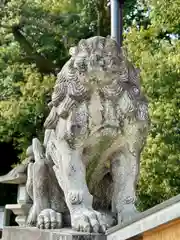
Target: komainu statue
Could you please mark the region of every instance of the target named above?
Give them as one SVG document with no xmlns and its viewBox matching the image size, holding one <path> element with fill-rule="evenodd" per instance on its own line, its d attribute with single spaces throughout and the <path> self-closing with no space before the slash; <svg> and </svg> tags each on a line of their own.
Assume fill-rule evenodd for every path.
<svg viewBox="0 0 180 240">
<path fill-rule="evenodd" d="M 71 58 L 63 67 L 57 78 L 52 95 L 52 100 L 49 104 L 50 112 L 44 124 L 45 129 L 44 144 L 37 139 L 33 139 L 31 149 L 31 160 L 27 167 L 27 191 L 33 202 L 27 221 L 27 225 L 48 229 L 62 227 L 64 215 L 69 214 L 72 228 L 79 231 L 105 232 L 108 227 L 115 223 L 114 212 L 119 223 L 130 220 L 137 212 L 135 205 L 136 196 L 135 191 L 139 172 L 140 154 L 145 143 L 148 131 L 149 121 L 147 99 L 141 94 L 138 70 L 129 62 L 114 40 L 102 37 L 93 37 L 86 40 L 81 40 L 77 46 L 70 49 Z"/>
</svg>

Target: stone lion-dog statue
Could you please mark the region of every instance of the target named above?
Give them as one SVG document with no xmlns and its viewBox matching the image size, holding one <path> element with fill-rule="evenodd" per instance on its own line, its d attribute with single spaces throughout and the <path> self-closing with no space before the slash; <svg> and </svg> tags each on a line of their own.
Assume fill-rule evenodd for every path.
<svg viewBox="0 0 180 240">
<path fill-rule="evenodd" d="M 42 229 L 58 228 L 62 227 L 64 215 L 69 214 L 71 227 L 77 231 L 90 232 L 103 232 L 117 221 L 121 223 L 129 220 L 138 213 L 135 206 L 136 194 L 136 186 L 139 173 L 140 155 L 147 137 L 149 125 L 148 105 L 145 97 L 140 90 L 139 71 L 130 62 L 114 40 L 108 37 L 93 37 L 86 40 L 81 40 L 77 46 L 70 49 L 71 57 L 58 75 L 52 95 L 52 99 L 49 104 L 50 112 L 44 124 L 45 130 L 44 142 L 42 145 L 37 138 L 32 139 L 32 144 L 28 149 L 27 154 L 30 158 L 27 167 L 27 191 L 33 202 L 27 221 L 27 226 L 37 226 Z"/>
</svg>

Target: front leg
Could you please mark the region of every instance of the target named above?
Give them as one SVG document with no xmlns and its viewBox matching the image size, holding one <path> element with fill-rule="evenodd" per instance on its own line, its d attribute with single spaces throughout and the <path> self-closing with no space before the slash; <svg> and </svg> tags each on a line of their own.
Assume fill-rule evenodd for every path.
<svg viewBox="0 0 180 240">
<path fill-rule="evenodd" d="M 57 179 L 60 185 L 64 192 L 66 203 L 69 209 L 71 217 L 71 222 L 72 228 L 79 231 L 83 231 L 90 232 L 90 231 L 97 232 L 104 232 L 106 228 L 106 225 L 103 219 L 102 214 L 98 212 L 93 210 L 92 205 L 92 196 L 89 192 L 86 181 L 86 171 L 85 167 L 82 162 L 81 157 L 82 157 L 82 153 L 81 149 L 72 150 L 69 146 L 67 142 L 63 140 L 57 143 L 54 139 L 51 145 L 51 149 L 49 153 L 50 153 L 53 160 L 55 164 L 54 169 Z"/>
<path fill-rule="evenodd" d="M 124 222 L 130 221 L 133 217 L 137 215 L 138 213 L 135 206 L 136 196 L 136 187 L 139 174 L 140 156 L 147 137 L 148 129 L 148 121 L 138 121 L 130 123 L 127 119 L 124 123 L 124 143 L 122 148 L 120 152 L 115 156 L 114 161 L 112 161 L 112 172 L 114 188 L 113 202 L 115 208 L 118 213 L 118 219 L 119 223 Z"/>
<path fill-rule="evenodd" d="M 118 214 L 118 224 L 130 221 L 133 217 L 137 215 L 138 213 L 135 206 L 136 195 L 135 191 L 137 179 L 139 172 L 139 159 L 135 156 L 133 156 L 125 147 L 124 151 L 116 155 L 116 156 L 112 162 L 112 166 L 113 186 L 114 190 L 113 197 L 113 201 L 112 203 L 114 207 L 114 209 Z"/>
</svg>

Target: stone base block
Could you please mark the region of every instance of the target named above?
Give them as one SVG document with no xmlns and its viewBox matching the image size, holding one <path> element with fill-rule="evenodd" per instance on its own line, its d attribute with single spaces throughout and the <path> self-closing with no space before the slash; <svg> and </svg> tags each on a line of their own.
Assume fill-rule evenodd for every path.
<svg viewBox="0 0 180 240">
<path fill-rule="evenodd" d="M 107 238 L 103 235 L 93 234 L 82 233 L 76 232 L 70 229 L 66 229 L 52 230 L 40 230 L 36 228 L 30 228 L 12 227 L 6 227 L 3 229 L 3 233 L 2 240 L 104 240 Z"/>
</svg>

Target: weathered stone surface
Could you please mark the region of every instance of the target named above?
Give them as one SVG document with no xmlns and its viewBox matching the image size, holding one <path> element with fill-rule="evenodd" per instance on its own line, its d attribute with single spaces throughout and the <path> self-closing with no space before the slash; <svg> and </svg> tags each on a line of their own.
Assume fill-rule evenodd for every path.
<svg viewBox="0 0 180 240">
<path fill-rule="evenodd" d="M 105 236 L 103 235 L 96 234 L 80 233 L 75 232 L 70 229 L 50 230 L 40 230 L 36 228 L 31 228 L 9 227 L 5 227 L 3 231 L 3 240 L 105 240 Z"/>
<path fill-rule="evenodd" d="M 144 146 L 148 131 L 149 121 L 147 101 L 141 91 L 139 82 L 139 72 L 127 59 L 115 41 L 109 38 L 99 37 L 94 37 L 86 40 L 82 39 L 76 47 L 70 49 L 71 57 L 58 75 L 52 95 L 52 100 L 49 106 L 50 112 L 44 124 L 45 130 L 44 142 L 42 145 L 36 137 L 27 151 L 27 159 L 15 173 L 23 173 L 27 171 L 27 180 L 26 185 L 27 191 L 33 202 L 27 221 L 27 226 L 37 226 L 41 229 L 48 229 L 61 228 L 63 224 L 63 216 L 69 212 L 71 219 L 71 225 L 74 230 L 86 232 L 103 232 L 115 223 L 114 215 L 108 213 L 107 209 L 113 204 L 112 212 L 118 215 L 118 223 L 126 222 L 138 214 L 135 207 L 136 193 L 136 185 L 139 173 L 140 154 Z"/>
</svg>

